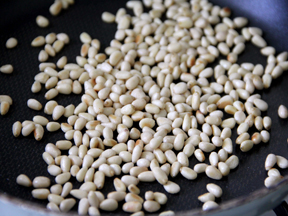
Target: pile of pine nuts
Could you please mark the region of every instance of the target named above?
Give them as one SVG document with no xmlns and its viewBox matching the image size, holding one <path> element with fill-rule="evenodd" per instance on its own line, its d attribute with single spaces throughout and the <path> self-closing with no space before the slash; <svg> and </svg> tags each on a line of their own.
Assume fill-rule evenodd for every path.
<svg viewBox="0 0 288 216">
<path fill-rule="evenodd" d="M 271 118 L 261 114 L 268 109 L 268 104 L 255 91 L 270 88 L 272 81 L 288 70 L 287 51 L 277 55 L 273 47 L 268 46 L 262 35 L 262 30 L 256 27 L 246 27 L 248 20 L 243 17 L 229 18 L 231 9 L 214 6 L 206 0 L 191 0 L 190 3 L 183 0 L 144 0 L 127 2 L 127 8 L 133 10 L 134 16 L 127 15 L 125 8 L 120 8 L 115 15 L 108 12 L 102 13 L 102 21 L 109 23 L 117 22 L 115 37 L 103 53 L 99 53 L 100 42 L 85 32 L 80 34 L 80 39 L 83 44 L 75 63 L 68 63 L 65 56 L 61 57 L 56 64 L 47 62 L 49 56 L 54 57 L 69 41 L 68 35 L 51 33 L 46 36 L 38 36 L 30 43 L 34 47 L 46 46 L 38 55 L 40 73 L 36 75 L 31 91 L 35 93 L 40 91 L 43 84 L 47 90 L 45 97 L 48 101 L 43 108 L 46 115 L 52 115 L 54 122 L 49 122 L 47 118 L 39 115 L 34 117 L 32 121 L 15 122 L 12 130 L 15 137 L 20 135 L 27 136 L 33 132 L 36 140 L 42 140 L 45 126 L 49 133 L 61 129 L 65 134 L 66 140 L 59 140 L 54 144 L 48 143 L 42 156 L 48 167 L 48 173 L 55 177 L 55 184 L 51 186 L 49 178 L 38 176 L 31 181 L 24 173 L 18 176 L 17 183 L 26 187 L 33 186 L 32 196 L 37 199 L 48 199 L 47 208 L 53 211 L 68 212 L 76 203 L 75 198 L 79 199 L 78 214 L 100 215 L 99 209 L 112 212 L 118 208 L 118 202 L 124 200 L 123 211 L 143 215 L 142 206 L 146 212 L 157 212 L 167 201 L 167 196 L 162 193 L 149 191 L 145 192 L 145 200 L 139 196 L 138 182 L 150 182 L 157 181 L 170 194 L 180 193 L 181 186 L 170 180 L 180 174 L 188 180 L 195 180 L 200 173 L 204 173 L 211 179 L 220 180 L 239 165 L 239 159 L 233 152 L 232 129 L 236 127 L 238 136 L 236 141 L 242 152 L 250 151 L 254 145 L 268 142 L 270 138 Z M 267 66 L 249 63 L 237 64 L 238 57 L 244 51 L 247 41 L 262 49 L 260 53 L 267 57 Z M 282 157 L 271 154 L 266 158 L 265 167 L 269 172 L 265 184 L 268 188 L 281 180 L 280 172 L 272 167 L 277 163 L 279 167 L 288 167 L 288 160 Z M 217 208 L 218 204 L 214 200 L 222 195 L 222 189 L 214 184 L 208 184 L 206 189 L 210 192 L 197 197 L 203 204 L 203 211 Z M 72 104 L 65 107 L 52 100 L 59 94 L 81 94 L 83 90 L 82 102 L 76 106 Z M 109 193 L 106 198 L 100 191 L 105 183 L 105 177 L 114 177 L 115 191 Z M 66 0 L 58 0 L 49 8 L 52 15 L 59 14 Z M 35 110 L 41 110 L 43 105 L 34 99 L 28 99 L 27 106 Z M 189 167 L 189 158 L 194 155 L 199 162 L 193 169 Z M 79 189 L 72 189 L 71 177 L 83 183 Z M 223 58 L 214 69 L 208 65 L 219 58 Z M 247 132 L 253 126 L 259 131 L 251 135 Z M 67 118 L 67 123 L 56 122 L 63 116 Z M 159 215 L 175 215 L 171 210 Z M 204 162 L 208 154 L 210 165 Z M 224 119 L 224 113 L 230 114 L 229 118 Z M 68 155 L 61 154 L 63 150 L 68 150 Z M 145 14 L 144 6 L 151 10 Z M 280 114 L 287 116 L 287 109 Z M 161 20 L 161 16 L 166 16 L 166 20 Z M 1 111 L 3 103 L 0 95 Z M 116 177 L 122 174 L 121 180 Z M 74 198 L 67 198 L 69 194 Z"/>
<path fill-rule="evenodd" d="M 208 193 L 203 194 L 198 197 L 198 199 L 199 201 L 204 203 L 203 208 L 204 211 L 215 208 L 219 207 L 218 206 L 218 205 L 215 201 L 215 197 L 219 198 L 221 197 L 223 192 L 221 188 L 217 185 L 212 183 L 210 183 L 206 185 L 206 189 L 208 190 Z"/>
</svg>

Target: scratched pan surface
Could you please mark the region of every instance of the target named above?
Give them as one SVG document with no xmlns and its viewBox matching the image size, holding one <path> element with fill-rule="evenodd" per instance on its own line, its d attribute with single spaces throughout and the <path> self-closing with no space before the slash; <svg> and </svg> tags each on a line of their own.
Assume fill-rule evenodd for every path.
<svg viewBox="0 0 288 216">
<path fill-rule="evenodd" d="M 125 7 L 125 0 L 100 0 L 94 1 L 82 0 L 77 2 L 67 10 L 61 12 L 59 16 L 53 18 L 47 10 L 53 1 L 19 0 L 0 2 L 0 65 L 11 63 L 14 67 L 14 73 L 10 75 L 0 74 L 0 94 L 7 94 L 13 98 L 13 104 L 8 114 L 0 117 L 0 192 L 45 206 L 47 202 L 33 199 L 31 195 L 31 190 L 17 185 L 14 180 L 21 172 L 26 174 L 32 179 L 38 175 L 48 176 L 54 183 L 54 179 L 47 172 L 46 165 L 42 158 L 42 154 L 47 143 L 54 143 L 60 139 L 65 139 L 62 131 L 51 133 L 46 131 L 42 140 L 38 142 L 31 136 L 24 138 L 13 138 L 11 130 L 12 124 L 16 121 L 30 120 L 36 115 L 43 115 L 52 121 L 50 116 L 45 115 L 43 111 L 32 111 L 26 105 L 28 98 L 34 98 L 38 100 L 44 105 L 46 101 L 44 98 L 45 90 L 43 86 L 40 93 L 33 94 L 30 90 L 35 75 L 39 72 L 37 59 L 40 48 L 32 48 L 30 43 L 38 35 L 45 35 L 51 32 L 59 33 L 64 32 L 70 36 L 70 42 L 55 58 L 49 58 L 49 61 L 56 62 L 61 56 L 66 55 L 69 62 L 75 62 L 75 58 L 79 53 L 81 45 L 79 34 L 84 31 L 88 32 L 93 38 L 98 38 L 101 42 L 102 51 L 114 37 L 116 29 L 116 24 L 106 24 L 101 21 L 101 13 L 106 10 L 115 14 L 118 8 Z M 280 104 L 288 105 L 287 95 L 288 91 L 288 77 L 285 71 L 281 78 L 274 80 L 270 89 L 261 92 L 263 98 L 268 102 L 269 106 L 267 113 L 272 119 L 271 139 L 269 143 L 256 146 L 249 153 L 242 153 L 237 145 L 233 152 L 240 158 L 240 164 L 238 168 L 232 171 L 230 175 L 219 181 L 210 180 L 202 173 L 195 181 L 188 181 L 181 177 L 177 177 L 173 180 L 181 186 L 181 192 L 176 195 L 168 195 L 168 202 L 161 210 L 185 211 L 197 208 L 201 208 L 202 204 L 197 200 L 198 196 L 206 192 L 205 184 L 213 182 L 223 187 L 224 193 L 222 198 L 216 201 L 221 203 L 236 198 L 246 196 L 262 188 L 266 173 L 264 169 L 264 162 L 267 155 L 272 152 L 288 158 L 287 142 L 288 122 L 277 117 L 277 109 Z M 288 44 L 287 40 L 288 30 L 287 26 L 288 18 L 286 11 L 288 7 L 288 2 L 280 0 L 271 1 L 267 0 L 260 1 L 252 0 L 233 1 L 225 0 L 210 0 L 214 4 L 230 7 L 233 11 L 232 16 L 246 16 L 249 20 L 249 26 L 260 27 L 264 33 L 264 37 L 268 43 L 276 48 L 277 53 L 288 50 Z M 260 55 L 259 49 L 247 43 L 245 54 L 240 55 L 237 63 L 248 62 L 266 64 L 266 58 Z M 67 96 L 59 95 L 56 99 L 58 103 L 65 106 L 72 103 L 76 105 L 81 101 L 81 95 L 72 95 Z M 163 187 L 156 183 L 139 183 L 142 198 L 146 190 L 165 192 Z M 40 14 L 50 19 L 50 27 L 43 29 L 38 27 L 35 22 L 35 17 Z M 7 50 L 5 46 L 6 40 L 12 36 L 17 38 L 19 42 L 15 49 Z M 106 184 L 102 191 L 106 194 L 113 190 L 112 179 L 106 178 Z M 190 161 L 190 167 L 195 166 L 196 162 L 194 156 Z M 287 175 L 287 170 L 281 170 L 282 175 Z M 75 188 L 81 186 L 73 180 Z M 66 118 L 61 118 L 59 122 L 66 122 Z M 233 137 L 234 142 L 236 136 L 234 130 Z M 120 209 L 118 213 L 124 213 Z"/>
</svg>

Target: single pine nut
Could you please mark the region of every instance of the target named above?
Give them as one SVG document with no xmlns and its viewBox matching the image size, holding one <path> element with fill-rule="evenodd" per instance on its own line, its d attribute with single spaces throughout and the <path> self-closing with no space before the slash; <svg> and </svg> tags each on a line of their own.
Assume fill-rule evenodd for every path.
<svg viewBox="0 0 288 216">
<path fill-rule="evenodd" d="M 270 188 L 277 185 L 281 180 L 283 178 L 280 176 L 270 176 L 266 178 L 264 182 L 264 185 L 268 188 Z"/>
<path fill-rule="evenodd" d="M 143 204 L 144 201 L 141 197 L 137 195 L 132 193 L 128 193 L 125 197 L 125 201 L 127 202 L 132 201 L 136 201 L 142 204 Z"/>
<path fill-rule="evenodd" d="M 237 156 L 233 155 L 229 157 L 225 162 L 229 167 L 231 169 L 235 169 L 239 164 L 239 160 Z"/>
<path fill-rule="evenodd" d="M 288 160 L 285 158 L 281 156 L 277 155 L 276 157 L 277 159 L 277 163 L 278 167 L 282 169 L 286 169 L 288 166 Z"/>
<path fill-rule="evenodd" d="M 148 200 L 144 202 L 143 207 L 146 211 L 151 212 L 155 212 L 159 210 L 161 206 L 160 205 L 158 202 L 150 200 Z"/>
<path fill-rule="evenodd" d="M 56 53 L 60 52 L 64 46 L 64 42 L 60 40 L 56 40 L 53 44 L 52 46 Z"/>
<path fill-rule="evenodd" d="M 69 36 L 65 33 L 58 33 L 56 36 L 56 37 L 59 41 L 63 41 L 65 43 L 63 44 L 67 44 L 71 41 L 70 40 Z"/>
<path fill-rule="evenodd" d="M 6 47 L 7 49 L 11 49 L 17 46 L 18 42 L 16 38 L 13 37 L 9 38 L 6 42 Z"/>
<path fill-rule="evenodd" d="M 42 199 L 40 200 L 44 199 L 47 199 L 49 194 L 50 194 L 50 191 L 47 189 L 36 189 L 32 190 L 32 196 L 36 199 Z"/>
<path fill-rule="evenodd" d="M 198 200 L 204 203 L 208 201 L 215 201 L 215 197 L 212 193 L 208 192 L 210 193 L 201 194 L 203 195 L 198 196 Z"/>
<path fill-rule="evenodd" d="M 33 123 L 28 123 L 27 125 L 22 128 L 22 134 L 23 136 L 27 136 L 32 133 L 32 130 L 33 132 L 35 128 L 35 124 Z"/>
<path fill-rule="evenodd" d="M 60 212 L 60 210 L 58 206 L 54 203 L 53 202 L 49 202 L 46 207 L 49 211 Z"/>
<path fill-rule="evenodd" d="M 48 27 L 49 25 L 49 20 L 45 17 L 41 15 L 38 15 L 36 18 L 36 22 L 39 27 L 44 28 Z"/>
<path fill-rule="evenodd" d="M 118 204 L 116 200 L 112 199 L 107 199 L 103 200 L 100 204 L 99 208 L 105 211 L 114 211 L 118 208 Z"/>
<path fill-rule="evenodd" d="M 64 172 L 66 173 L 58 174 L 60 175 L 56 176 L 55 181 L 57 184 L 63 184 L 67 182 L 68 182 L 71 176 L 72 175 L 68 172 Z"/>
<path fill-rule="evenodd" d="M 177 184 L 171 181 L 168 181 L 166 185 L 164 185 L 164 189 L 169 193 L 171 194 L 175 194 L 179 192 L 180 190 L 180 186 Z"/>
<path fill-rule="evenodd" d="M 171 210 L 167 210 L 169 211 L 164 211 L 159 214 L 159 216 L 175 216 L 175 213 Z M 140 216 L 140 215 L 139 214 L 139 216 Z"/>
<path fill-rule="evenodd" d="M 140 203 L 136 201 L 128 201 L 130 202 L 126 202 L 123 206 L 122 209 L 124 210 L 122 211 L 133 213 L 133 212 L 137 212 L 141 210 L 142 208 L 142 207 L 141 203 Z"/>
<path fill-rule="evenodd" d="M 43 36 L 39 36 L 37 37 L 31 42 L 31 46 L 35 47 L 39 47 L 44 45 L 45 43 L 45 38 Z"/>
<path fill-rule="evenodd" d="M 220 180 L 222 177 L 222 175 L 220 171 L 216 168 L 212 166 L 208 166 L 205 171 L 206 175 L 211 178 L 216 180 Z"/>
<path fill-rule="evenodd" d="M 25 187 L 31 187 L 32 185 L 32 183 L 28 176 L 27 176 L 24 174 L 20 174 L 17 178 L 16 180 L 17 184 L 18 184 Z"/>
<path fill-rule="evenodd" d="M 283 119 L 286 119 L 288 116 L 288 112 L 287 108 L 283 105 L 280 105 L 278 109 L 278 116 Z"/>
<path fill-rule="evenodd" d="M 58 205 L 64 200 L 64 198 L 58 195 L 54 194 L 49 194 L 48 197 L 49 202 L 54 203 Z"/>
<path fill-rule="evenodd" d="M 107 23 L 113 23 L 115 20 L 115 15 L 114 15 L 111 13 L 107 12 L 103 12 L 101 16 L 102 20 Z"/>
<path fill-rule="evenodd" d="M 278 169 L 274 168 L 270 169 L 268 172 L 268 176 L 273 176 L 280 177 L 281 175 Z"/>
<path fill-rule="evenodd" d="M 1 115 L 6 115 L 8 113 L 10 106 L 8 102 L 4 101 L 1 103 Z"/>
<path fill-rule="evenodd" d="M 50 6 L 49 11 L 51 15 L 56 16 L 61 12 L 62 8 L 62 1 L 56 1 Z"/>
<path fill-rule="evenodd" d="M 206 185 L 206 189 L 216 197 L 218 198 L 221 197 L 223 192 L 221 188 L 217 185 L 212 183 L 210 183 Z"/>
<path fill-rule="evenodd" d="M 42 109 L 42 104 L 38 101 L 35 99 L 29 99 L 27 102 L 27 106 L 30 108 L 38 111 Z"/>
<path fill-rule="evenodd" d="M 267 171 L 271 169 L 275 165 L 277 161 L 277 157 L 273 154 L 269 154 L 266 158 L 265 163 L 265 168 Z"/>
<path fill-rule="evenodd" d="M 62 212 L 67 212 L 72 209 L 75 204 L 76 204 L 76 200 L 72 198 L 67 198 L 69 199 L 65 199 L 62 201 L 61 202 L 59 207 Z"/>
<path fill-rule="evenodd" d="M 4 73 L 5 74 L 11 74 L 13 71 L 13 66 L 11 64 L 7 64 L 0 67 L 0 72 Z"/>
<path fill-rule="evenodd" d="M 218 207 L 219 206 L 216 202 L 212 201 L 208 201 L 204 203 L 202 207 L 203 211 L 206 211 L 214 209 Z"/>
</svg>

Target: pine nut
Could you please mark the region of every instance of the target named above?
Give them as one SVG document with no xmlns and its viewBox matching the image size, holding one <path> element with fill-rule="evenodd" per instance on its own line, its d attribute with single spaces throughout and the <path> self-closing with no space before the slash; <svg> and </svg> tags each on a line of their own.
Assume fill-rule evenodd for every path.
<svg viewBox="0 0 288 216">
<path fill-rule="evenodd" d="M 153 175 L 154 173 L 155 178 L 160 184 L 164 185 L 168 182 L 168 178 L 164 171 L 160 168 L 158 167 L 156 167 L 152 169 Z"/>
<path fill-rule="evenodd" d="M 13 37 L 9 38 L 6 42 L 6 47 L 7 49 L 11 49 L 17 46 L 18 42 L 16 38 Z"/>
<path fill-rule="evenodd" d="M 154 200 L 154 193 L 151 191 L 146 191 L 145 196 L 145 200 Z"/>
<path fill-rule="evenodd" d="M 60 209 L 59 208 L 55 203 L 49 202 L 46 207 L 49 211 L 58 212 L 60 212 Z"/>
<path fill-rule="evenodd" d="M 267 46 L 266 41 L 259 35 L 257 34 L 253 36 L 251 40 L 252 43 L 257 46 L 261 48 L 265 47 Z"/>
<path fill-rule="evenodd" d="M 275 169 L 277 168 L 273 168 L 268 171 L 268 176 L 273 176 L 280 177 L 281 175 L 279 171 L 280 170 Z"/>
<path fill-rule="evenodd" d="M 276 157 L 277 159 L 277 163 L 278 167 L 282 169 L 286 169 L 288 166 L 288 160 L 285 158 L 281 156 L 277 155 Z"/>
<path fill-rule="evenodd" d="M 8 102 L 5 101 L 1 103 L 1 109 L 0 112 L 1 110 L 1 115 L 6 115 L 8 113 L 10 106 Z"/>
<path fill-rule="evenodd" d="M 37 110 L 41 110 L 42 108 L 42 104 L 38 101 L 35 99 L 29 99 L 27 102 L 27 106 L 32 109 Z"/>
<path fill-rule="evenodd" d="M 143 182 L 152 182 L 156 180 L 154 175 L 152 171 L 145 171 L 143 172 L 142 172 L 138 175 L 138 179 Z"/>
<path fill-rule="evenodd" d="M 142 207 L 141 203 L 140 203 L 136 201 L 128 201 L 130 202 L 126 202 L 123 206 L 122 209 L 124 210 L 122 211 L 133 213 L 133 212 L 137 212 L 141 210 L 142 208 Z"/>
<path fill-rule="evenodd" d="M 182 175 L 183 176 L 187 179 L 189 180 L 193 180 L 197 178 L 197 174 L 193 169 L 186 167 L 181 167 L 180 170 L 180 172 Z"/>
<path fill-rule="evenodd" d="M 103 12 L 101 16 L 102 20 L 107 23 L 113 23 L 115 20 L 115 16 L 112 14 L 108 12 Z"/>
<path fill-rule="evenodd" d="M 147 212 L 155 212 L 159 210 L 161 206 L 160 205 L 159 203 L 155 201 L 148 200 L 144 202 L 143 207 Z"/>
<path fill-rule="evenodd" d="M 28 176 L 27 176 L 24 174 L 20 174 L 17 178 L 16 180 L 17 184 L 18 184 L 25 187 L 31 187 L 32 185 L 32 183 Z"/>
<path fill-rule="evenodd" d="M 63 44 L 68 44 L 70 41 L 69 36 L 67 34 L 63 33 L 58 33 L 56 36 L 56 37 L 59 41 L 63 41 L 65 43 Z"/>
<path fill-rule="evenodd" d="M 84 32 L 80 34 L 80 39 L 82 43 L 89 43 L 87 44 L 91 43 L 92 40 L 90 35 L 88 33 Z"/>
<path fill-rule="evenodd" d="M 50 179 L 46 177 L 42 176 L 39 176 L 33 179 L 33 187 L 36 188 L 42 188 L 49 187 L 50 185 Z"/>
<path fill-rule="evenodd" d="M 264 185 L 268 188 L 270 188 L 277 185 L 281 180 L 283 178 L 280 176 L 270 176 L 266 178 L 264 182 Z"/>
<path fill-rule="evenodd" d="M 260 132 L 261 136 L 262 142 L 267 143 L 270 139 L 270 135 L 268 131 L 263 130 Z"/>
<path fill-rule="evenodd" d="M 59 207 L 62 212 L 67 212 L 72 209 L 75 204 L 76 204 L 76 200 L 72 198 L 67 198 L 69 199 L 65 199 L 62 201 L 61 202 Z"/>
<path fill-rule="evenodd" d="M 287 108 L 283 105 L 280 105 L 278 109 L 278 116 L 283 119 L 286 119 L 288 116 L 288 112 Z"/>
<path fill-rule="evenodd" d="M 27 125 L 22 128 L 22 134 L 23 136 L 27 136 L 31 134 L 32 132 L 32 130 L 33 132 L 35 128 L 35 124 L 31 123 L 28 123 Z"/>
<path fill-rule="evenodd" d="M 159 214 L 159 216 L 175 216 L 175 213 L 173 211 L 169 210 L 170 211 L 164 211 Z"/>
<path fill-rule="evenodd" d="M 13 66 L 11 64 L 7 64 L 0 67 L 0 72 L 4 73 L 5 74 L 11 74 L 13 71 Z"/>
<path fill-rule="evenodd" d="M 137 194 L 129 193 L 125 196 L 125 200 L 126 202 L 135 201 L 140 203 L 143 204 L 144 200 L 139 196 Z"/>
<path fill-rule="evenodd" d="M 90 191 L 96 191 L 96 185 L 92 182 L 87 182 L 83 183 L 79 189 L 79 190 L 86 191 L 88 193 Z"/>
<path fill-rule="evenodd" d="M 45 17 L 41 15 L 38 15 L 36 18 L 36 22 L 39 27 L 44 28 L 48 27 L 49 25 L 49 20 Z"/>
<path fill-rule="evenodd" d="M 51 14 L 51 15 L 56 16 L 61 12 L 62 8 L 62 2 L 60 1 L 56 1 L 50 6 L 49 11 Z"/>
<path fill-rule="evenodd" d="M 139 181 L 136 177 L 127 175 L 123 175 L 125 176 L 122 176 L 121 180 L 126 186 L 127 187 L 132 184 L 136 185 L 140 182 Z"/>
<path fill-rule="evenodd" d="M 203 211 L 206 211 L 214 209 L 218 207 L 219 206 L 216 202 L 212 201 L 208 201 L 204 203 L 202 207 Z"/>
<path fill-rule="evenodd" d="M 268 170 L 269 170 L 276 164 L 277 160 L 276 156 L 274 154 L 270 154 L 266 157 L 265 164 L 265 169 Z"/>
<path fill-rule="evenodd" d="M 61 125 L 57 122 L 50 122 L 46 125 L 46 129 L 50 132 L 54 132 L 60 129 Z"/>
<path fill-rule="evenodd" d="M 175 194 L 179 192 L 180 190 L 180 186 L 177 184 L 171 181 L 168 181 L 167 184 L 164 185 L 164 189 L 169 193 L 171 194 Z"/>
<path fill-rule="evenodd" d="M 272 123 L 272 121 L 270 117 L 266 116 L 263 118 L 263 125 L 266 130 L 270 130 Z"/>
<path fill-rule="evenodd" d="M 47 199 L 49 194 L 50 194 L 50 191 L 47 189 L 36 189 L 32 190 L 32 196 L 36 199 L 42 199 L 40 200 L 44 199 Z"/>
<path fill-rule="evenodd" d="M 51 185 L 50 190 L 51 194 L 53 194 L 60 195 L 62 191 L 62 186 L 60 184 L 56 184 L 52 186 Z"/>
<path fill-rule="evenodd" d="M 57 176 L 57 175 L 61 174 L 62 171 L 61 168 L 56 165 L 50 163 L 53 163 L 51 162 L 49 163 L 47 159 L 48 157 L 49 152 L 48 154 L 47 152 L 42 154 L 44 155 L 42 156 L 46 163 L 49 164 L 50 164 L 47 169 L 47 170 L 49 173 L 49 174 L 53 176 Z"/>
<path fill-rule="evenodd" d="M 56 176 L 55 181 L 57 184 L 63 184 L 70 180 L 71 174 L 69 172 L 65 172 L 65 173 L 60 174 Z"/>
<path fill-rule="evenodd" d="M 31 46 L 35 47 L 39 47 L 44 45 L 45 43 L 45 38 L 43 36 L 39 36 L 37 37 L 31 42 Z"/>
<path fill-rule="evenodd" d="M 112 199 L 106 199 L 101 202 L 99 207 L 101 207 L 99 208 L 105 211 L 114 211 L 118 208 L 118 204 L 116 200 Z"/>
<path fill-rule="evenodd" d="M 56 105 L 53 110 L 52 116 L 55 121 L 59 119 L 64 113 L 65 112 L 65 108 L 64 107 L 60 105 Z"/>
<path fill-rule="evenodd" d="M 198 200 L 204 203 L 208 201 L 215 201 L 215 196 L 211 193 L 207 193 L 203 194 L 199 196 L 198 195 Z"/>
<path fill-rule="evenodd" d="M 64 140 L 60 140 L 62 141 L 57 141 L 56 143 L 56 147 L 60 149 L 61 150 L 67 150 L 71 148 L 72 144 L 70 141 Z"/>
<path fill-rule="evenodd" d="M 60 52 L 64 46 L 64 42 L 60 40 L 56 40 L 53 44 L 52 46 L 56 53 Z"/>
<path fill-rule="evenodd" d="M 223 192 L 221 188 L 217 185 L 212 183 L 210 183 L 206 185 L 206 189 L 216 197 L 218 198 L 221 197 Z"/>
<path fill-rule="evenodd" d="M 239 164 L 239 160 L 237 156 L 233 155 L 229 157 L 225 162 L 229 167 L 231 169 L 235 169 Z"/>
<path fill-rule="evenodd" d="M 58 205 L 64 200 L 64 198 L 58 195 L 54 194 L 49 194 L 48 197 L 49 202 L 54 203 Z"/>
<path fill-rule="evenodd" d="M 212 166 L 208 166 L 205 170 L 206 175 L 211 178 L 216 180 L 220 180 L 222 177 L 222 175 L 220 171 L 216 168 Z"/>
<path fill-rule="evenodd" d="M 87 191 L 85 191 L 77 189 L 74 189 L 70 191 L 70 194 L 74 197 L 78 199 L 86 198 L 88 194 Z"/>
<path fill-rule="evenodd" d="M 15 137 L 18 137 L 19 136 L 21 132 L 22 126 L 21 122 L 18 121 L 14 123 L 12 127 L 12 132 Z"/>
<path fill-rule="evenodd" d="M 4 102 L 4 101 L 9 103 L 9 105 L 12 105 L 12 98 L 10 96 L 6 95 L 0 95 L 0 103 Z"/>
<path fill-rule="evenodd" d="M 244 141 L 240 144 L 240 148 L 242 152 L 246 152 L 252 149 L 254 144 L 253 145 L 253 141 L 251 140 L 246 140 Z"/>
</svg>

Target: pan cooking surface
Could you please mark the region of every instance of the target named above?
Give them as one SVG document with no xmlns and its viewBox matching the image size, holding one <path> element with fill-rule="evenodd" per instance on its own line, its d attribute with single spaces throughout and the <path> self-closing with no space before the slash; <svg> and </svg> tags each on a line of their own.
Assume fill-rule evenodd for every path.
<svg viewBox="0 0 288 216">
<path fill-rule="evenodd" d="M 55 62 L 65 54 L 68 58 L 68 62 L 74 63 L 76 56 L 80 54 L 81 43 L 78 36 L 84 31 L 88 32 L 92 37 L 100 40 L 102 53 L 114 37 L 116 29 L 116 24 L 106 24 L 101 21 L 101 12 L 108 11 L 115 14 L 118 8 L 125 7 L 125 0 L 100 0 L 94 1 L 82 0 L 77 2 L 67 10 L 62 11 L 57 17 L 52 17 L 47 10 L 53 1 L 17 0 L 13 1 L 0 1 L 0 65 L 9 64 L 14 65 L 14 72 L 10 75 L 0 74 L 0 94 L 6 94 L 12 97 L 13 103 L 7 115 L 0 117 L 0 191 L 19 198 L 46 205 L 46 201 L 34 200 L 31 195 L 31 188 L 25 188 L 16 184 L 16 177 L 23 172 L 31 178 L 42 175 L 49 177 L 54 183 L 54 178 L 50 176 L 46 170 L 47 166 L 41 157 L 47 143 L 53 143 L 65 137 L 62 131 L 50 133 L 45 130 L 45 135 L 40 142 L 35 141 L 34 136 L 14 138 L 12 134 L 12 124 L 16 121 L 32 120 L 34 115 L 42 115 L 52 120 L 51 116 L 46 115 L 43 111 L 33 111 L 26 106 L 28 98 L 34 98 L 40 101 L 44 107 L 46 101 L 44 97 L 46 91 L 43 85 L 40 93 L 33 94 L 30 89 L 36 75 L 39 71 L 38 67 L 39 63 L 37 59 L 41 48 L 31 47 L 30 43 L 38 35 L 46 35 L 51 32 L 59 33 L 63 32 L 68 34 L 71 42 L 59 53 L 53 58 L 49 58 L 48 62 Z M 217 183 L 224 191 L 222 198 L 216 201 L 221 202 L 246 195 L 264 186 L 263 182 L 267 175 L 263 165 L 267 154 L 272 153 L 288 157 L 287 141 L 288 135 L 288 122 L 278 118 L 277 109 L 280 104 L 288 105 L 287 95 L 288 91 L 288 77 L 285 71 L 279 79 L 273 80 L 271 88 L 262 92 L 262 98 L 270 105 L 267 113 L 272 119 L 271 139 L 269 143 L 256 145 L 249 153 L 242 153 L 237 145 L 234 149 L 234 153 L 240 158 L 240 166 L 220 181 L 210 179 L 201 173 L 195 181 L 189 181 L 180 176 L 172 180 L 179 184 L 182 190 L 176 195 L 168 195 L 168 201 L 166 205 L 161 207 L 161 210 L 172 210 L 177 211 L 195 208 L 201 208 L 202 204 L 197 200 L 198 196 L 206 192 L 206 183 Z M 261 27 L 268 45 L 276 47 L 277 53 L 288 50 L 288 44 L 287 40 L 288 30 L 287 26 L 288 16 L 286 12 L 288 2 L 280 0 L 274 1 L 255 1 L 244 0 L 240 1 L 216 0 L 211 0 L 212 3 L 221 6 L 229 6 L 232 10 L 232 17 L 243 16 L 249 18 L 249 26 Z M 247 42 L 244 54 L 239 55 L 238 64 L 245 62 L 260 63 L 266 66 L 266 58 L 260 55 L 260 50 Z M 64 106 L 71 104 L 78 105 L 81 100 L 81 95 L 58 95 L 55 99 L 58 103 Z M 156 183 L 140 183 L 141 197 L 148 190 L 163 192 L 167 194 L 162 186 Z M 45 15 L 50 21 L 50 26 L 44 29 L 37 27 L 35 20 L 37 15 Z M 19 40 L 17 47 L 8 51 L 5 46 L 6 40 L 11 37 L 15 37 Z M 104 194 L 113 190 L 113 178 L 106 178 L 105 186 L 103 190 Z M 189 167 L 193 168 L 197 162 L 195 157 L 191 157 Z M 81 186 L 73 179 L 75 189 Z M 236 140 L 236 131 L 234 130 L 232 141 Z M 280 170 L 282 175 L 287 175 L 287 170 Z M 58 122 L 66 122 L 66 118 L 62 117 Z"/>
</svg>

